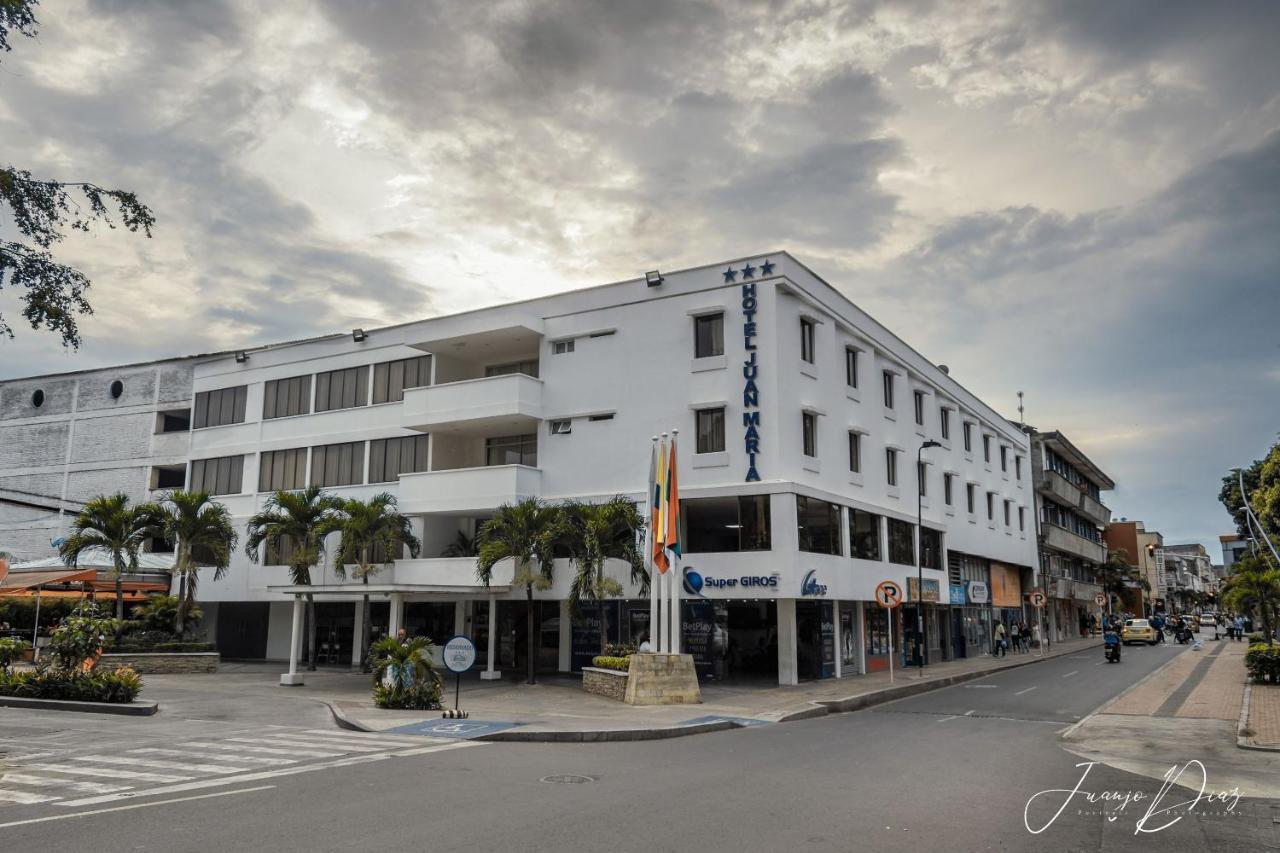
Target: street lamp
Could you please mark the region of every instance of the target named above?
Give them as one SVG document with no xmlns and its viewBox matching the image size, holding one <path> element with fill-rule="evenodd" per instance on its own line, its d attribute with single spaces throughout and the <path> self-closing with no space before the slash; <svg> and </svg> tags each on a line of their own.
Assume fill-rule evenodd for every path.
<svg viewBox="0 0 1280 853">
<path fill-rule="evenodd" d="M 922 565 L 923 554 L 922 517 L 925 478 L 923 468 L 922 454 L 925 449 L 943 446 L 939 441 L 927 440 L 919 448 L 917 454 L 917 477 L 918 513 L 916 533 L 916 554 L 918 575 L 917 598 L 916 602 L 917 612 L 917 649 L 920 677 L 924 676 L 924 661 L 926 645 L 924 629 L 924 601 Z"/>
<path fill-rule="evenodd" d="M 1280 565 L 1280 554 L 1268 536 L 1251 508 L 1245 488 L 1242 468 L 1234 468 L 1237 474 L 1241 497 L 1247 520 L 1251 520 L 1259 535 L 1267 545 L 1276 561 Z"/>
</svg>

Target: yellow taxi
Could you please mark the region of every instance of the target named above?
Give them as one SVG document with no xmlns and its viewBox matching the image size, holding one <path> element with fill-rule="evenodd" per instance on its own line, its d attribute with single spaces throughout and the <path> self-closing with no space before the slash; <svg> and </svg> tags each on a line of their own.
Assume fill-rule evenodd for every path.
<svg viewBox="0 0 1280 853">
<path fill-rule="evenodd" d="M 1123 643 L 1145 642 L 1153 646 L 1158 642 L 1155 630 L 1147 619 L 1134 618 L 1125 620 L 1122 627 L 1121 638 Z"/>
</svg>

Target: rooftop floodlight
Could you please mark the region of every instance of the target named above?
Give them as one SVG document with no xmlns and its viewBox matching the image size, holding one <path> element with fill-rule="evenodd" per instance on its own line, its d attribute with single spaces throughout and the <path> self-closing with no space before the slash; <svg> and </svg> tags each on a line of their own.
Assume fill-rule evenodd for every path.
<svg viewBox="0 0 1280 853">
<path fill-rule="evenodd" d="M 656 270 L 645 273 L 645 277 L 647 286 L 654 287 L 661 285 L 664 280 L 664 278 L 659 271 Z"/>
<path fill-rule="evenodd" d="M 367 334 L 363 329 L 357 328 L 352 331 L 353 341 L 357 343 L 364 342 L 367 338 Z"/>
<path fill-rule="evenodd" d="M 236 351 L 235 355 L 235 359 L 236 363 L 242 364 L 248 361 L 248 355 L 246 351 Z"/>
</svg>

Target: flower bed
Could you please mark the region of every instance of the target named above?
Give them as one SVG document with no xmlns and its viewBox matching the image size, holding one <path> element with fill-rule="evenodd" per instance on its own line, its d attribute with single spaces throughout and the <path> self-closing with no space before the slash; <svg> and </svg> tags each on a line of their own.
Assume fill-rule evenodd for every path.
<svg viewBox="0 0 1280 853">
<path fill-rule="evenodd" d="M 1268 645 L 1264 643 L 1259 643 L 1250 646 L 1245 656 L 1244 662 L 1249 676 L 1255 681 L 1261 683 L 1267 682 L 1280 683 L 1280 645 Z"/>
<path fill-rule="evenodd" d="M 27 698 L 118 703 L 131 703 L 142 689 L 142 679 L 131 667 L 119 667 L 114 669 L 82 671 L 49 668 L 0 674 L 0 696 L 11 696 Z"/>
</svg>

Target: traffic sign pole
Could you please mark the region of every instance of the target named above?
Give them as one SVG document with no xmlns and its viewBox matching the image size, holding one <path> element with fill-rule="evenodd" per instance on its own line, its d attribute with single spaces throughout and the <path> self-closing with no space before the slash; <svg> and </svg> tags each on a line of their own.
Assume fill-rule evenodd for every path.
<svg viewBox="0 0 1280 853">
<path fill-rule="evenodd" d="M 895 582 L 891 580 L 886 580 L 878 584 L 875 591 L 875 597 L 878 604 L 888 611 L 888 644 L 889 672 L 892 685 L 894 682 L 893 657 L 893 623 L 892 614 L 901 602 L 903 597 L 901 587 Z"/>
</svg>

